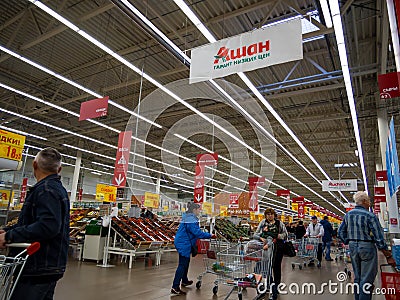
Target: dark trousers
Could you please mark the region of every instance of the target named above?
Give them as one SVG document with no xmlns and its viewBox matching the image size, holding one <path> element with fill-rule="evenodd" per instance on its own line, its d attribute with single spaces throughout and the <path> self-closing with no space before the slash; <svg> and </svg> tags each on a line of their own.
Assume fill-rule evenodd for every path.
<svg viewBox="0 0 400 300">
<path fill-rule="evenodd" d="M 178 266 L 176 270 L 172 288 L 176 289 L 180 287 L 181 281 L 185 283 L 189 281 L 187 276 L 189 267 L 190 259 L 190 257 L 186 257 L 179 254 L 179 259 Z"/>
<path fill-rule="evenodd" d="M 276 245 L 274 253 L 273 270 L 273 282 L 274 284 L 272 288 L 272 292 L 273 294 L 277 294 L 277 290 L 278 286 L 281 282 L 281 266 L 283 258 L 283 243 L 278 242 Z"/>
<path fill-rule="evenodd" d="M 48 282 L 44 283 L 32 283 L 28 281 L 21 281 L 18 282 L 12 295 L 11 300 L 27 300 L 25 299 L 34 300 L 52 300 L 54 295 L 54 291 L 57 283 L 57 281 Z"/>
</svg>

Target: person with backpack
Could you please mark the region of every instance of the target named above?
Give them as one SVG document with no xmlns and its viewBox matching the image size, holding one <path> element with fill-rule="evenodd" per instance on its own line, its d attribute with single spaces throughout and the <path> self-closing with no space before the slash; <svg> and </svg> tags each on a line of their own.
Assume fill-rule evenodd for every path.
<svg viewBox="0 0 400 300">
<path fill-rule="evenodd" d="M 272 253 L 273 260 L 272 264 L 273 272 L 272 299 L 277 299 L 278 291 L 277 287 L 281 282 L 281 268 L 283 256 L 283 251 L 284 241 L 288 238 L 288 233 L 285 226 L 283 222 L 279 221 L 276 217 L 277 216 L 273 208 L 267 208 L 264 212 L 264 219 L 260 222 L 256 231 L 253 238 L 259 240 L 264 243 L 264 250 L 268 250 L 272 241 L 274 243 L 273 254 Z"/>
</svg>

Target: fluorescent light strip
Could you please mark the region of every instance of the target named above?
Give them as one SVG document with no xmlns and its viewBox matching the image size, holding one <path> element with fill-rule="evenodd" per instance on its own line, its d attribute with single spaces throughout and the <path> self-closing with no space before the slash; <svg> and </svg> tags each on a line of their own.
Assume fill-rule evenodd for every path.
<svg viewBox="0 0 400 300">
<path fill-rule="evenodd" d="M 111 147 L 117 149 L 117 147 L 103 142 L 97 140 L 71 131 L 52 125 L 26 116 L 16 113 L 0 108 L 0 111 L 2 111 L 9 114 L 37 123 L 57 130 L 89 140 L 93 142 L 98 143 L 105 146 Z"/>
<path fill-rule="evenodd" d="M 298 138 L 293 132 L 287 125 L 279 115 L 272 107 L 264 98 L 243 72 L 239 72 L 238 75 L 252 91 L 256 96 L 264 105 L 271 113 L 281 125 L 289 134 L 317 167 L 326 178 L 330 181 L 330 177 L 328 175 L 319 164 Z M 186 4 L 183 0 L 173 0 L 185 13 L 192 22 L 197 26 L 200 21 Z M 326 202 L 333 206 L 340 211 L 340 209 L 317 193 L 307 187 L 302 183 L 301 184 L 304 186 Z M 312 176 L 318 183 L 322 185 L 321 181 L 319 181 L 313 174 Z M 211 43 L 217 41 L 214 39 L 208 39 Z M 302 164 L 299 165 L 305 168 Z M 307 169 L 307 173 L 311 174 L 310 173 Z M 300 183 L 299 180 L 295 180 Z M 287 175 L 285 170 L 284 173 Z M 207 33 L 209 31 L 206 29 Z M 333 197 L 337 200 L 335 196 Z"/>
<path fill-rule="evenodd" d="M 187 61 L 191 64 L 191 59 L 183 52 L 182 52 L 180 48 L 175 45 L 168 37 L 151 22 L 135 7 L 128 1 L 126 0 L 119 0 L 137 16 L 148 26 L 158 35 L 165 41 L 178 53 Z"/>
<path fill-rule="evenodd" d="M 368 191 L 366 172 L 364 162 L 364 158 L 358 122 L 356 107 L 351 80 L 348 63 L 342 23 L 340 12 L 339 4 L 337 0 L 329 0 L 329 4 L 331 9 L 332 17 L 336 39 L 337 44 L 338 48 L 340 61 L 341 63 L 346 90 L 351 113 L 352 120 L 359 156 L 360 165 L 363 176 L 364 187 L 365 191 Z"/>
<path fill-rule="evenodd" d="M 145 79 L 152 83 L 166 93 L 191 110 L 196 113 L 228 135 L 236 140 L 244 146 L 255 153 L 261 155 L 248 145 L 238 139 L 232 134 L 224 129 L 223 127 L 216 123 L 198 110 L 187 103 L 154 79 L 126 60 L 106 46 L 98 41 L 82 30 L 75 26 L 71 27 L 66 23 L 63 22 L 63 19 L 58 13 L 48 8 L 45 11 L 70 28 L 91 42 L 104 51 L 112 56 L 119 61 L 124 64 L 135 72 L 142 75 Z M 291 175 L 290 177 L 302 185 L 316 195 L 340 211 L 335 205 L 329 202 L 324 198 L 320 195 L 311 189 L 306 185 Z M 36 5 L 41 8 L 45 4 L 37 5 L 41 1 L 29 0 Z M 260 156 L 263 158 L 268 161 L 268 159 L 264 156 Z M 207 30 L 203 25 L 202 27 L 207 31 Z"/>
<path fill-rule="evenodd" d="M 88 93 L 97 98 L 103 98 L 104 96 L 97 93 L 71 80 L 45 67 L 24 57 L 23 56 L 4 47 L 0 45 L 0 50 L 8 54 L 29 64 L 34 67 L 39 69 L 46 73 L 59 79 L 71 85 Z M 108 103 L 136 117 L 157 127 L 162 129 L 162 126 L 152 121 L 151 121 L 144 117 L 139 115 L 136 113 L 120 105 L 112 100 L 109 100 Z M 86 121 L 94 121 L 89 119 Z M 51 105 L 53 104 L 48 104 Z M 78 116 L 79 118 L 79 113 Z"/>
<path fill-rule="evenodd" d="M 10 128 L 0 125 L 0 129 L 1 129 L 17 133 L 18 134 L 20 134 L 26 136 L 30 136 L 38 139 L 47 140 L 47 138 L 46 138 L 32 134 L 22 131 L 15 129 Z"/>
<path fill-rule="evenodd" d="M 321 7 L 323 14 L 327 29 L 332 27 L 332 20 L 328 5 L 327 0 L 319 0 L 321 5 Z"/>
</svg>

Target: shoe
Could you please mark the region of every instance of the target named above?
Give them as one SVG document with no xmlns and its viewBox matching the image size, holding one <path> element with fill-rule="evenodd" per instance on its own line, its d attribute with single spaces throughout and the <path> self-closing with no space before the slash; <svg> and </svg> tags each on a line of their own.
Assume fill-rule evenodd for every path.
<svg viewBox="0 0 400 300">
<path fill-rule="evenodd" d="M 315 265 L 314 262 L 310 262 L 309 261 L 308 266 L 314 266 Z"/>
<path fill-rule="evenodd" d="M 193 282 L 194 281 L 190 280 L 189 281 L 185 283 L 183 281 L 181 285 L 184 287 L 185 287 L 189 286 L 193 284 Z"/>
<path fill-rule="evenodd" d="M 331 258 L 327 259 L 325 260 L 327 261 L 333 261 L 333 259 Z"/>
<path fill-rule="evenodd" d="M 186 295 L 186 292 L 182 291 L 179 287 L 177 288 L 172 288 L 171 290 L 171 294 L 178 295 Z"/>
</svg>

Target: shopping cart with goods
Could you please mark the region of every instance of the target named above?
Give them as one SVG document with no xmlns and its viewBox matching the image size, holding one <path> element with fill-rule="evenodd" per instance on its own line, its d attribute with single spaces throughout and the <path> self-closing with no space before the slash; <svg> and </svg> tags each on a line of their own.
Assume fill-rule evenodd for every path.
<svg viewBox="0 0 400 300">
<path fill-rule="evenodd" d="M 13 293 L 16 285 L 22 272 L 26 262 L 29 256 L 35 253 L 40 247 L 40 243 L 36 242 L 31 244 L 20 243 L 16 243 L 7 245 L 7 247 L 12 248 L 10 247 L 26 248 L 14 257 L 10 257 L 5 255 L 0 255 L 0 300 L 9 300 Z"/>
<path fill-rule="evenodd" d="M 241 300 L 243 290 L 249 288 L 255 288 L 257 291 L 257 295 L 254 299 L 259 299 L 264 298 L 269 291 L 270 285 L 272 265 L 272 260 L 273 246 L 271 246 L 270 251 L 266 251 L 262 250 L 263 244 L 255 241 L 251 241 L 246 244 L 237 244 L 225 250 L 218 252 L 216 261 L 213 263 L 212 268 L 217 275 L 216 284 L 213 289 L 215 295 L 218 291 L 218 284 L 223 284 L 231 287 L 224 300 L 228 300 L 232 293 L 236 290 L 238 295 L 239 300 Z"/>
<path fill-rule="evenodd" d="M 212 239 L 210 240 L 206 239 L 202 239 L 198 241 L 198 246 L 200 250 L 198 253 L 205 254 L 203 261 L 205 269 L 204 272 L 200 273 L 197 278 L 196 287 L 198 289 L 200 289 L 202 284 L 202 278 L 207 274 L 219 275 L 215 271 L 215 264 L 217 260 L 217 254 L 223 250 L 227 249 L 231 247 L 230 243 L 225 241 Z M 217 295 L 218 289 L 218 279 L 214 281 L 213 293 Z"/>
<path fill-rule="evenodd" d="M 293 271 L 297 265 L 300 270 L 305 267 L 310 263 L 317 259 L 318 249 L 320 243 L 321 245 L 321 238 L 313 237 L 309 237 L 311 238 L 306 238 L 298 239 L 292 242 L 294 246 L 297 251 L 296 260 L 291 262 Z M 321 267 L 321 264 L 318 260 L 317 267 Z"/>
</svg>

